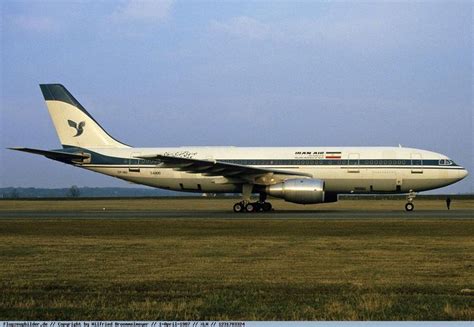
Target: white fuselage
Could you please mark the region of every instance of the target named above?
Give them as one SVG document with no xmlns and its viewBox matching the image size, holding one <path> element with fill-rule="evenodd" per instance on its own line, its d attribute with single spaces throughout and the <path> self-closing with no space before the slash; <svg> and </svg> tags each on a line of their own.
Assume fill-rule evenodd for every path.
<svg viewBox="0 0 474 327">
<path fill-rule="evenodd" d="M 241 191 L 241 185 L 221 176 L 208 176 L 198 173 L 189 173 L 170 168 L 162 168 L 156 162 L 139 159 L 136 157 L 158 154 L 180 157 L 186 157 L 204 160 L 226 162 L 253 167 L 277 169 L 310 174 L 312 178 L 324 180 L 326 192 L 343 193 L 404 193 L 412 191 L 416 192 L 438 188 L 457 182 L 467 175 L 467 171 L 462 167 L 457 165 L 444 155 L 419 149 L 396 147 L 267 147 L 263 148 L 249 147 L 181 147 L 175 148 L 91 148 L 83 150 L 93 153 L 91 163 L 83 163 L 78 166 L 135 183 L 166 189 L 181 191 L 222 193 Z"/>
<path fill-rule="evenodd" d="M 242 193 L 242 200 L 233 206 L 234 212 L 272 211 L 271 203 L 265 201 L 268 195 L 298 204 L 312 204 L 338 201 L 338 194 L 408 193 L 406 210 L 411 211 L 414 207 L 412 201 L 416 192 L 439 188 L 459 181 L 467 175 L 467 171 L 442 154 L 412 148 L 392 147 L 191 147 L 165 148 L 133 148 L 112 138 L 62 84 L 39 84 L 48 109 L 63 149 L 47 150 L 28 148 L 11 148 L 15 150 L 45 156 L 51 159 L 139 184 L 170 190 L 209 193 Z M 251 202 L 251 193 L 259 193 L 258 202 Z"/>
</svg>

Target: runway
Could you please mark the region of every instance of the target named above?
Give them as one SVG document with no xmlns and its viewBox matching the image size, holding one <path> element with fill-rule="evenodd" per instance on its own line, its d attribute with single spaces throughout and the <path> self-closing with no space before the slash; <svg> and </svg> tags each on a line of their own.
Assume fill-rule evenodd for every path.
<svg viewBox="0 0 474 327">
<path fill-rule="evenodd" d="M 34 218 L 41 219 L 92 219 L 251 219 L 359 219 L 405 219 L 409 220 L 418 219 L 474 219 L 474 212 L 471 210 L 423 210 L 408 212 L 397 210 L 372 210 L 368 211 L 358 210 L 304 210 L 300 211 L 296 210 L 282 210 L 265 213 L 235 213 L 231 211 L 206 210 L 186 211 L 177 210 L 102 210 L 70 211 L 62 210 L 58 211 L 46 210 L 42 211 L 36 210 L 10 210 L 0 211 L 0 219 L 17 219 L 26 218 L 30 219 Z"/>
</svg>

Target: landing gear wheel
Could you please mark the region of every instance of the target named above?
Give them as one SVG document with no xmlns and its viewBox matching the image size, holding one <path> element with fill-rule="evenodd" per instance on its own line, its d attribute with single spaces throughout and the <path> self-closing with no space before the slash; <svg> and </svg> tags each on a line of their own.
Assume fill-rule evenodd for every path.
<svg viewBox="0 0 474 327">
<path fill-rule="evenodd" d="M 253 212 L 258 211 L 255 209 L 257 209 L 255 204 L 253 203 L 248 203 L 245 207 L 246 211 L 249 212 Z"/>
<path fill-rule="evenodd" d="M 270 211 L 272 210 L 272 206 L 271 203 L 267 202 L 264 202 L 262 205 L 263 211 L 266 212 Z"/>
<path fill-rule="evenodd" d="M 410 203 L 406 203 L 405 207 L 406 211 L 410 212 L 414 210 L 414 204 L 409 202 Z"/>
<path fill-rule="evenodd" d="M 239 213 L 244 211 L 244 207 L 242 203 L 238 202 L 240 203 L 235 203 L 233 207 L 234 212 Z"/>
</svg>

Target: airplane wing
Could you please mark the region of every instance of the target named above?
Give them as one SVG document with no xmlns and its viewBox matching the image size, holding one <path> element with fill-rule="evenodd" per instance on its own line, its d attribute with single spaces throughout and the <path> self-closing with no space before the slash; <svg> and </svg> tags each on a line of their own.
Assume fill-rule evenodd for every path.
<svg viewBox="0 0 474 327">
<path fill-rule="evenodd" d="M 59 161 L 69 163 L 73 162 L 74 160 L 78 161 L 89 158 L 87 157 L 89 156 L 78 153 L 70 153 L 59 151 L 51 151 L 38 149 L 28 148 L 10 148 L 8 149 L 13 150 L 20 151 L 30 153 L 42 155 L 48 158 Z"/>
<path fill-rule="evenodd" d="M 160 168 L 172 168 L 179 171 L 184 171 L 190 173 L 199 173 L 208 176 L 221 176 L 229 178 L 246 180 L 253 179 L 267 175 L 276 175 L 297 176 L 314 177 L 310 174 L 299 172 L 275 169 L 261 168 L 236 164 L 213 160 L 208 160 L 171 156 L 158 154 L 156 155 L 152 155 L 138 156 L 137 158 L 150 160 L 154 160 L 161 163 Z"/>
</svg>

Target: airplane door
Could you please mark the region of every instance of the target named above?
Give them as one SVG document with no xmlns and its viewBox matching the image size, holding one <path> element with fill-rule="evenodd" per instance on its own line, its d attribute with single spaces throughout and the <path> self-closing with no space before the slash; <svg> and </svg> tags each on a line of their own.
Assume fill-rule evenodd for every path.
<svg viewBox="0 0 474 327">
<path fill-rule="evenodd" d="M 360 172 L 359 168 L 359 164 L 360 154 L 358 153 L 350 153 L 348 157 L 348 165 L 349 163 L 348 169 L 348 173 L 358 173 Z"/>
<path fill-rule="evenodd" d="M 411 173 L 414 174 L 422 174 L 423 172 L 423 163 L 421 154 L 417 153 L 412 153 L 411 156 Z"/>
<path fill-rule="evenodd" d="M 129 172 L 140 172 L 139 159 L 136 157 L 140 156 L 140 152 L 132 152 L 129 159 Z"/>
</svg>

